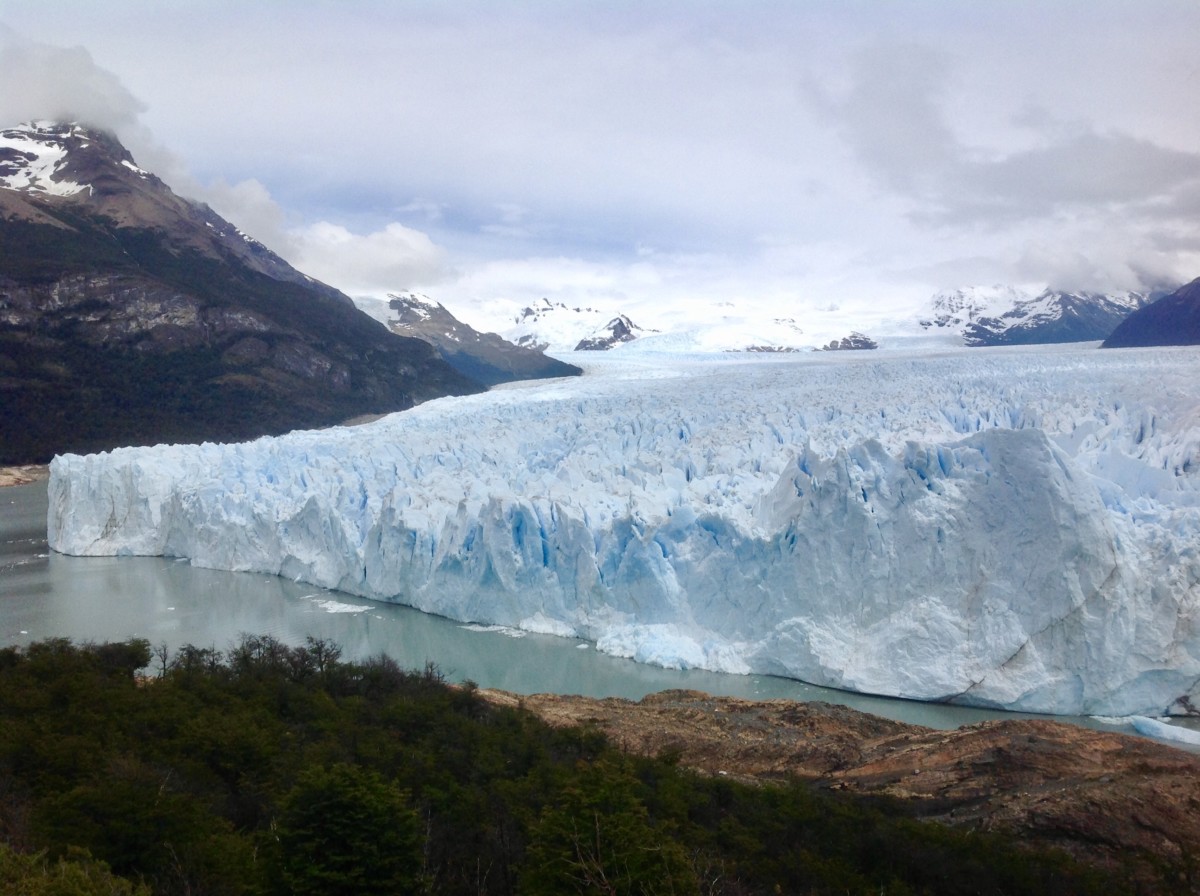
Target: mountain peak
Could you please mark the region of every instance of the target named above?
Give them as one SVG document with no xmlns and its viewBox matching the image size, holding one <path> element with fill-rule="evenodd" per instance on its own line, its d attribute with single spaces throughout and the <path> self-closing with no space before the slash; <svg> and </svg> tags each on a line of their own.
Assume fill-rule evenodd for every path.
<svg viewBox="0 0 1200 896">
<path fill-rule="evenodd" d="M 88 183 L 75 180 L 70 169 L 78 153 L 97 142 L 97 137 L 92 131 L 76 123 L 36 121 L 0 131 L 0 187 L 36 195 L 65 197 L 72 196 L 89 188 Z"/>
<path fill-rule="evenodd" d="M 177 196 L 163 181 L 138 166 L 116 136 L 75 123 L 35 122 L 0 131 L 0 370 L 4 375 L 5 428 L 0 433 L 0 462 L 22 462 L 68 451 L 97 450 L 149 441 L 239 439 L 402 409 L 427 398 L 480 390 L 481 384 L 456 372 L 420 340 L 398 338 L 357 311 L 346 295 L 305 275 L 202 204 Z"/>
</svg>

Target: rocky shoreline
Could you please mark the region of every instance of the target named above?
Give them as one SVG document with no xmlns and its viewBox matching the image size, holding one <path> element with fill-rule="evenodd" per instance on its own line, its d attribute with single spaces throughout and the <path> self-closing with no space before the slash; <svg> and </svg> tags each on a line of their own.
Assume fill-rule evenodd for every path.
<svg viewBox="0 0 1200 896">
<path fill-rule="evenodd" d="M 0 487 L 24 485 L 49 479 L 48 465 L 20 465 L 18 466 L 0 466 Z"/>
<path fill-rule="evenodd" d="M 543 694 L 526 697 L 487 689 L 479 692 L 495 703 L 524 706 L 552 725 L 589 725 L 605 733 L 612 742 L 635 754 L 678 756 L 680 764 L 704 774 L 728 776 L 749 782 L 777 782 L 797 777 L 824 789 L 899 800 L 919 818 L 971 829 L 1009 831 L 1032 845 L 1060 848 L 1082 860 L 1104 867 L 1131 861 L 1151 875 L 1157 866 L 1187 864 L 1200 850 L 1200 755 L 1138 737 L 1043 720 L 988 721 L 945 732 L 889 720 L 841 706 L 780 700 L 754 701 L 717 697 L 693 691 L 666 691 L 637 701 Z M 1196 892 L 1197 882 L 1181 882 L 1180 892 Z"/>
</svg>

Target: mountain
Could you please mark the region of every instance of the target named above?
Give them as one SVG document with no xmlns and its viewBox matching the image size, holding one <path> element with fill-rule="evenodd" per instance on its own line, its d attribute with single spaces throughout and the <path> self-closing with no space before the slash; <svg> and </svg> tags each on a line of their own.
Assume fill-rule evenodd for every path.
<svg viewBox="0 0 1200 896">
<path fill-rule="evenodd" d="M 609 348 L 646 333 L 621 313 L 591 307 L 573 306 L 543 298 L 538 302 L 523 308 L 513 319 L 513 324 L 499 334 L 518 346 L 559 353 L 585 349 L 579 347 L 585 342 L 591 349 Z"/>
<path fill-rule="evenodd" d="M 1200 344 L 1200 278 L 1140 309 L 1127 317 L 1109 336 L 1103 343 L 1103 347 L 1115 347 L 1193 345 Z"/>
<path fill-rule="evenodd" d="M 793 318 L 780 316 L 777 312 L 742 311 L 727 302 L 706 304 L 699 302 L 689 304 L 686 309 L 667 315 L 652 328 L 636 324 L 630 315 L 616 310 L 567 305 L 544 298 L 517 313 L 510 328 L 502 330 L 502 335 L 515 343 L 554 352 L 612 350 L 664 353 L 764 352 L 791 352 L 815 348 L 817 344 Z"/>
<path fill-rule="evenodd" d="M 423 295 L 409 292 L 401 294 L 389 294 L 387 303 L 358 299 L 359 307 L 381 320 L 393 333 L 418 338 L 433 345 L 448 364 L 463 375 L 489 386 L 514 381 L 580 375 L 582 369 L 547 356 L 540 350 L 514 344 L 493 333 L 481 333 L 458 319 L 441 304 Z M 367 301 L 382 308 L 368 307 Z"/>
<path fill-rule="evenodd" d="M 515 343 L 556 352 L 602 349 L 643 352 L 688 354 L 719 352 L 804 352 L 817 350 L 912 349 L 935 346 L 987 346 L 1102 341 L 1123 319 L 1155 298 L 1154 294 L 1127 292 L 1109 294 L 1068 292 L 1053 290 L 1030 291 L 1016 286 L 970 287 L 936 293 L 921 310 L 880 314 L 880 309 L 805 306 L 799 299 L 796 306 L 748 307 L 726 302 L 694 302 L 661 309 L 645 302 L 623 309 L 571 306 L 545 298 L 520 310 L 501 334 Z"/>
<path fill-rule="evenodd" d="M 1012 286 L 974 287 L 938 293 L 932 298 L 930 311 L 919 320 L 920 326 L 928 331 L 938 328 L 961 333 L 965 345 L 974 346 L 1066 343 L 1103 340 L 1126 317 L 1152 300 L 1146 293 L 1120 293 L 1109 295 L 1090 293 L 1069 293 L 1047 289 L 1038 294 L 1031 294 Z"/>
<path fill-rule="evenodd" d="M 622 344 L 638 339 L 645 331 L 632 322 L 627 316 L 621 314 L 612 319 L 588 336 L 580 340 L 575 347 L 575 351 L 601 351 L 610 349 Z"/>
<path fill-rule="evenodd" d="M 482 386 L 449 367 L 426 342 L 398 337 L 356 309 L 348 296 L 303 274 L 203 205 L 181 198 L 157 177 L 139 167 L 113 135 L 78 124 L 38 123 L 0 131 L 0 463 L 43 461 L 55 453 L 99 451 L 121 445 L 176 441 L 235 440 L 340 422 L 355 416 L 400 410 L 439 395 L 477 392 Z"/>
<path fill-rule="evenodd" d="M 820 350 L 825 351 L 850 351 L 873 350 L 878 348 L 878 344 L 871 338 L 856 331 L 839 340 L 832 340 Z"/>
</svg>

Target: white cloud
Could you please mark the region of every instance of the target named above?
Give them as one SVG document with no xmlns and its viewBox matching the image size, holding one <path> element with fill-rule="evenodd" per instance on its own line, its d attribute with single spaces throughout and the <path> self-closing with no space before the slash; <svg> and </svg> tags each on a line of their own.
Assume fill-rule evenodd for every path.
<svg viewBox="0 0 1200 896">
<path fill-rule="evenodd" d="M 92 4 L 5 0 L 4 15 L 37 40 L 87 45 L 87 51 L 61 51 L 62 73 L 21 64 L 32 91 L 45 70 L 48 105 L 75 81 L 98 116 L 122 123 L 137 160 L 183 191 L 200 197 L 297 265 L 349 291 L 374 293 L 417 286 L 448 300 L 658 294 L 675 303 L 714 298 L 760 303 L 906 301 L 913 292 L 1005 279 L 1060 280 L 1076 288 L 1196 275 L 1200 88 L 1194 52 L 1200 6 L 1185 0 L 971 3 L 656 3 L 338 4 L 168 4 L 139 0 Z M 15 98 L 0 79 L 0 105 Z M 142 124 L 176 152 L 153 143 Z"/>
<path fill-rule="evenodd" d="M 341 225 L 322 221 L 288 231 L 285 248 L 281 253 L 299 269 L 350 294 L 375 294 L 421 288 L 443 281 L 450 274 L 445 254 L 426 234 L 397 223 L 390 223 L 380 230 L 365 234 L 356 234 Z"/>
<path fill-rule="evenodd" d="M 10 28 L 0 27 L 0 121 L 13 124 L 36 119 L 78 121 L 115 132 L 133 128 L 145 107 L 121 82 L 116 74 L 96 64 L 88 50 L 82 47 L 57 47 L 26 40 Z"/>
</svg>

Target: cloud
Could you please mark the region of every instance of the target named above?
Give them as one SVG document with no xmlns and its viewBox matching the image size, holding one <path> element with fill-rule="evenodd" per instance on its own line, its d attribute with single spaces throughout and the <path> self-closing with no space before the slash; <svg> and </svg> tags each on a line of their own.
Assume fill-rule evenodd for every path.
<svg viewBox="0 0 1200 896">
<path fill-rule="evenodd" d="M 375 295 L 426 287 L 443 281 L 451 275 L 445 251 L 423 232 L 392 221 L 378 230 L 362 234 L 353 232 L 344 225 L 323 221 L 301 225 L 291 221 L 263 184 L 254 178 L 233 184 L 220 180 L 207 185 L 195 185 L 195 195 L 242 230 L 285 258 L 299 270 L 348 293 L 356 295 Z"/>
<path fill-rule="evenodd" d="M 1154 249 L 1154 244 L 1189 221 L 1200 185 L 1200 153 L 1182 150 L 1115 128 L 1103 130 L 1084 118 L 1064 119 L 1027 100 L 1011 115 L 1004 110 L 1012 98 L 986 93 L 976 99 L 1000 121 L 989 133 L 958 132 L 951 126 L 953 103 L 951 87 L 962 73 L 962 60 L 928 47 L 880 44 L 853 57 L 848 80 L 838 91 L 807 83 L 809 102 L 832 124 L 878 187 L 908 203 L 907 218 L 920 227 L 945 234 L 967 230 L 987 234 L 997 250 L 1009 243 L 1006 268 L 1013 279 L 1039 279 L 1068 289 L 1155 288 L 1176 277 L 1189 259 Z"/>
<path fill-rule="evenodd" d="M 131 93 L 114 73 L 96 64 L 84 47 L 59 48 L 25 39 L 11 28 L 0 25 L 0 122 L 12 123 L 43 119 L 77 121 L 115 133 L 140 162 L 182 194 L 208 203 L 220 214 L 308 274 L 350 292 L 388 292 L 436 282 L 448 275 L 444 252 L 425 234 L 394 222 L 372 233 L 356 234 L 342 226 L 323 221 L 303 226 L 290 226 L 285 213 L 260 181 L 251 178 L 232 184 L 220 179 L 204 185 L 191 174 L 181 157 L 158 144 L 140 119 L 147 106 Z"/>
<path fill-rule="evenodd" d="M 946 123 L 941 103 L 952 59 L 944 52 L 916 45 L 881 45 L 862 50 L 853 57 L 851 84 L 839 94 L 828 91 L 810 76 L 801 83 L 810 102 L 834 125 L 862 163 L 886 186 L 906 194 L 917 195 L 938 191 L 938 182 L 957 165 L 964 151 Z"/>
<path fill-rule="evenodd" d="M 146 107 L 125 88 L 115 74 L 97 65 L 84 47 L 56 47 L 25 40 L 11 29 L 0 27 L 0 116 L 0 121 L 14 123 L 38 119 L 78 121 L 118 133 L 135 127 Z"/>
<path fill-rule="evenodd" d="M 286 245 L 281 252 L 294 266 L 308 274 L 351 294 L 377 294 L 426 287 L 444 280 L 451 273 L 444 252 L 426 234 L 397 223 L 391 223 L 379 230 L 365 234 L 355 234 L 343 226 L 323 221 L 289 231 L 286 237 Z"/>
</svg>

